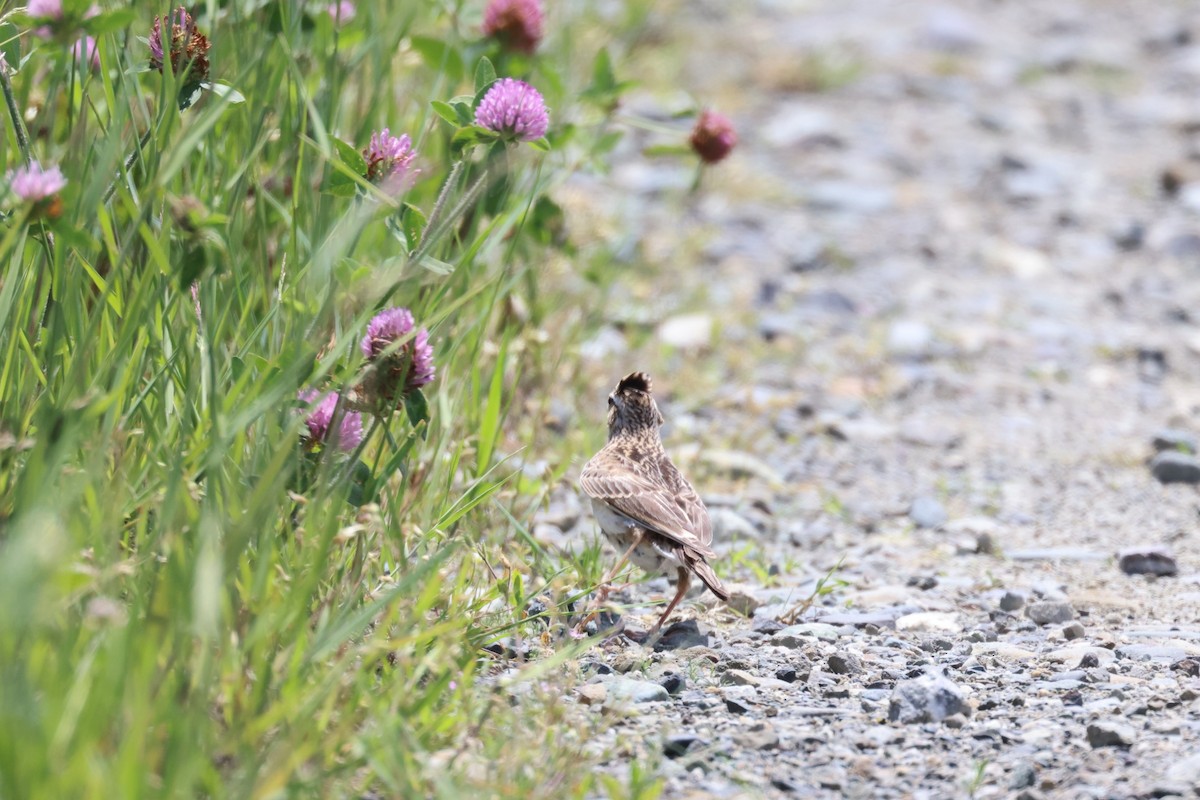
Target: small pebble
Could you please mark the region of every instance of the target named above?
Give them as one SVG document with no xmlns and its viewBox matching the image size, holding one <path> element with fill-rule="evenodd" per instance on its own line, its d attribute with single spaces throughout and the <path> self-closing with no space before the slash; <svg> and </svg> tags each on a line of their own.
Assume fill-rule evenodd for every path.
<svg viewBox="0 0 1200 800">
<path fill-rule="evenodd" d="M 936 499 L 930 496 L 919 496 L 913 500 L 909 513 L 911 519 L 919 528 L 936 528 L 944 524 L 948 519 L 948 515 L 941 503 Z"/>
<path fill-rule="evenodd" d="M 1011 591 L 1006 591 L 1000 600 L 999 605 L 1001 609 L 1007 612 L 1017 611 L 1025 605 L 1025 597 L 1022 593 Z"/>
<path fill-rule="evenodd" d="M 1064 636 L 1067 640 L 1074 640 L 1082 638 L 1085 634 L 1085 630 L 1082 624 L 1076 621 L 1064 626 L 1062 631 Z"/>
</svg>

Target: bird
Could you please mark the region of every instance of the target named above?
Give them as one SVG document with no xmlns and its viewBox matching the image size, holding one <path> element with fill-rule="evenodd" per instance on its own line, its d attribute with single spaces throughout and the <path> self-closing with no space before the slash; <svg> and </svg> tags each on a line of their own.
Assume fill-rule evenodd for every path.
<svg viewBox="0 0 1200 800">
<path fill-rule="evenodd" d="M 601 584 L 600 597 L 607 596 L 607 588 L 628 561 L 649 572 L 669 575 L 674 570 L 678 577 L 676 594 L 646 637 L 654 637 L 679 603 L 696 575 L 722 602 L 731 597 L 708 562 L 717 555 L 710 547 L 713 533 L 710 516 L 700 496 L 667 455 L 658 430 L 666 422 L 653 397 L 651 377 L 643 372 L 633 372 L 622 378 L 608 398 L 608 441 L 584 466 L 580 480 L 581 488 L 589 496 L 600 530 L 622 556 Z"/>
</svg>

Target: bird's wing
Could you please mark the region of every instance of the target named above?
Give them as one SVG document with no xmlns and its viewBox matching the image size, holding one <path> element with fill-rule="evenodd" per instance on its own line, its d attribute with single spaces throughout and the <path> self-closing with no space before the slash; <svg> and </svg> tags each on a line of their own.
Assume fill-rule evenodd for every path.
<svg viewBox="0 0 1200 800">
<path fill-rule="evenodd" d="M 589 460 L 581 476 L 581 486 L 590 497 L 605 503 L 618 512 L 679 545 L 690 548 L 707 557 L 716 555 L 707 547 L 711 537 L 711 526 L 705 508 L 693 489 L 683 481 L 687 491 L 679 492 L 662 485 L 615 458 Z"/>
</svg>

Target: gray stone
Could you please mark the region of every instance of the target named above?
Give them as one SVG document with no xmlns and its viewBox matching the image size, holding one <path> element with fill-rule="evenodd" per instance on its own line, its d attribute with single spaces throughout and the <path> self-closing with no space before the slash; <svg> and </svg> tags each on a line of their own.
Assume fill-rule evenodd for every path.
<svg viewBox="0 0 1200 800">
<path fill-rule="evenodd" d="M 747 671 L 739 669 L 732 669 L 725 672 L 722 676 L 720 681 L 722 685 L 731 685 L 754 686 L 759 685 L 761 681 L 758 677 Z"/>
<path fill-rule="evenodd" d="M 920 677 L 900 682 L 896 684 L 889 702 L 888 721 L 898 721 L 907 724 L 941 721 L 952 715 L 969 713 L 962 690 L 941 672 L 931 671 Z"/>
<path fill-rule="evenodd" d="M 1132 575 L 1141 574 L 1160 576 L 1172 576 L 1178 574 L 1178 566 L 1172 552 L 1163 545 L 1152 545 L 1145 547 L 1137 547 L 1124 549 L 1118 553 L 1118 564 L 1122 572 Z"/>
<path fill-rule="evenodd" d="M 863 669 L 862 661 L 859 657 L 852 654 L 835 653 L 829 656 L 828 661 L 828 666 L 831 673 L 842 675 L 853 675 L 861 673 Z"/>
<path fill-rule="evenodd" d="M 976 49 L 984 44 L 985 36 L 981 27 L 975 20 L 958 9 L 947 7 L 935 7 L 928 13 L 921 31 L 924 42 L 932 49 L 955 53 L 962 53 Z"/>
<path fill-rule="evenodd" d="M 1014 791 L 1028 788 L 1033 786 L 1036 780 L 1036 773 L 1032 765 L 1026 762 L 1018 764 L 1013 770 L 1008 787 Z"/>
<path fill-rule="evenodd" d="M 734 736 L 734 740 L 737 745 L 748 750 L 766 750 L 775 749 L 779 743 L 779 736 L 772 726 L 764 722 L 759 722 L 750 727 L 747 731 Z"/>
<path fill-rule="evenodd" d="M 1033 603 L 1026 607 L 1026 616 L 1031 620 L 1039 625 L 1044 625 L 1058 623 L 1064 623 L 1074 619 L 1075 614 L 1074 610 L 1069 602 L 1045 600 Z"/>
<path fill-rule="evenodd" d="M 607 698 L 607 688 L 602 684 L 586 684 L 576 688 L 575 692 L 578 697 L 580 703 L 587 705 L 598 705 L 604 703 Z"/>
<path fill-rule="evenodd" d="M 936 528 L 944 524 L 948 520 L 948 515 L 941 503 L 935 498 L 923 494 L 914 499 L 909 510 L 909 516 L 916 525 L 921 528 Z"/>
<path fill-rule="evenodd" d="M 1200 460 L 1191 455 L 1176 451 L 1163 451 L 1154 457 L 1150 464 L 1151 473 L 1158 481 L 1165 484 L 1174 483 L 1182 483 L 1195 484 L 1200 483 Z"/>
<path fill-rule="evenodd" d="M 1136 740 L 1136 732 L 1130 725 L 1111 720 L 1101 720 L 1087 725 L 1087 739 L 1092 748 L 1109 747 L 1130 748 Z"/>
<path fill-rule="evenodd" d="M 1063 635 L 1068 640 L 1074 640 L 1082 638 L 1086 633 L 1083 625 L 1076 621 L 1068 624 L 1063 628 Z"/>
<path fill-rule="evenodd" d="M 806 186 L 804 191 L 808 204 L 817 210 L 866 214 L 875 213 L 887 210 L 894 205 L 894 191 L 890 186 L 861 184 L 840 180 L 825 180 L 812 182 Z"/>
</svg>

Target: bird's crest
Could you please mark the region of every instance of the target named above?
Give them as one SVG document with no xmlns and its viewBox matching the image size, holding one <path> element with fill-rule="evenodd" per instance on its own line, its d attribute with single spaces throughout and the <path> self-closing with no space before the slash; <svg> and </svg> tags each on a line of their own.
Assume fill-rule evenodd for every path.
<svg viewBox="0 0 1200 800">
<path fill-rule="evenodd" d="M 615 390 L 618 393 L 629 390 L 642 392 L 650 395 L 652 391 L 652 382 L 650 376 L 643 372 L 638 371 L 630 373 L 620 380 Z"/>
</svg>

